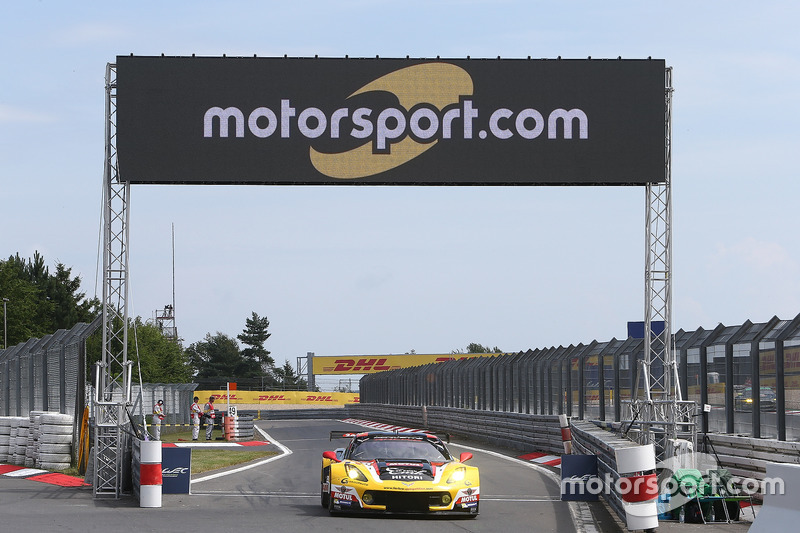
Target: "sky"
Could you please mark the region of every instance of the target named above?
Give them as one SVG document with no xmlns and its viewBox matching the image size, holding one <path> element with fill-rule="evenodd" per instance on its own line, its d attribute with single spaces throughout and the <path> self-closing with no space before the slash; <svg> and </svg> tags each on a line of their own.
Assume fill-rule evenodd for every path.
<svg viewBox="0 0 800 533">
<path fill-rule="evenodd" d="M 43 255 L 52 271 L 57 261 L 71 267 L 88 296 L 102 295 L 100 244 L 104 143 L 105 71 L 118 55 L 351 57 L 540 58 L 659 58 L 673 69 L 672 180 L 673 240 L 673 331 L 766 321 L 775 316 L 789 320 L 800 312 L 799 186 L 798 182 L 800 49 L 796 28 L 800 5 L 791 1 L 554 2 L 532 1 L 316 1 L 68 2 L 4 2 L 0 30 L 0 257 Z M 449 353 L 473 342 L 510 352 L 626 337 L 626 322 L 644 319 L 645 189 L 641 187 L 358 187 L 133 185 L 130 200 L 130 314 L 148 319 L 173 300 L 173 225 L 176 326 L 185 346 L 218 332 L 236 337 L 253 311 L 269 318 L 271 336 L 265 345 L 279 364 L 313 352 L 318 355 Z"/>
</svg>

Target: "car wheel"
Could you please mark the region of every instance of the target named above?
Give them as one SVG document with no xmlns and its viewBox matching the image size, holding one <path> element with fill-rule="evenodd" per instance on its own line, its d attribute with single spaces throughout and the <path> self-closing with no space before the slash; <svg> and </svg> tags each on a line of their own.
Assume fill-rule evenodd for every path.
<svg viewBox="0 0 800 533">
<path fill-rule="evenodd" d="M 321 506 L 326 509 L 330 508 L 329 507 L 330 495 L 330 468 L 326 468 L 323 475 L 323 481 L 321 484 Z M 328 491 L 325 490 L 325 485 L 326 481 L 328 484 Z"/>
</svg>

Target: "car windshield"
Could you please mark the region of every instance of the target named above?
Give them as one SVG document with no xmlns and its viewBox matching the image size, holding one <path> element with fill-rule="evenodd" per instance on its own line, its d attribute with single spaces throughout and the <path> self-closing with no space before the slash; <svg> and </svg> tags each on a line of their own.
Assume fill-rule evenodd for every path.
<svg viewBox="0 0 800 533">
<path fill-rule="evenodd" d="M 433 462 L 440 462 L 449 460 L 442 451 L 427 440 L 417 439 L 376 438 L 363 441 L 357 444 L 353 450 L 351 458 L 360 461 L 379 459 L 408 459 L 427 460 Z"/>
</svg>

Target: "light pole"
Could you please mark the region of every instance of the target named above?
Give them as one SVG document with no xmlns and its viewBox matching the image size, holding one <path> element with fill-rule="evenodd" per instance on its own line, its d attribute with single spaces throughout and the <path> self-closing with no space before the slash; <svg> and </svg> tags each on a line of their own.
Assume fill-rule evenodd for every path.
<svg viewBox="0 0 800 533">
<path fill-rule="evenodd" d="M 7 347 L 7 318 L 6 305 L 9 300 L 9 299 L 4 297 L 3 300 L 4 323 L 4 349 L 8 348 Z"/>
</svg>

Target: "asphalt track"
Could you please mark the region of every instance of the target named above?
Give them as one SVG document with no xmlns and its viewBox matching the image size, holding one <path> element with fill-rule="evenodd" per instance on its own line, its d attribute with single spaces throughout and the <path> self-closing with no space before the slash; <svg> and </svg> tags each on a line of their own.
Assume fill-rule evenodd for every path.
<svg viewBox="0 0 800 533">
<path fill-rule="evenodd" d="M 329 420 L 261 421 L 257 423 L 280 456 L 221 471 L 193 477 L 192 495 L 164 495 L 162 509 L 143 509 L 130 497 L 114 500 L 93 500 L 90 488 L 60 487 L 23 479 L 0 477 L 0 532 L 51 531 L 159 531 L 190 532 L 251 530 L 296 533 L 313 531 L 384 532 L 522 532 L 621 531 L 619 524 L 607 512 L 602 503 L 580 504 L 561 502 L 554 469 L 529 464 L 514 458 L 516 453 L 505 450 L 482 451 L 487 446 L 468 442 L 452 442 L 451 447 L 455 453 L 468 450 L 475 454 L 470 463 L 481 469 L 481 515 L 473 520 L 442 518 L 434 519 L 414 517 L 332 517 L 320 504 L 320 464 L 322 452 L 338 446 L 328 440 L 330 430 L 350 430 L 358 426 Z"/>
</svg>

